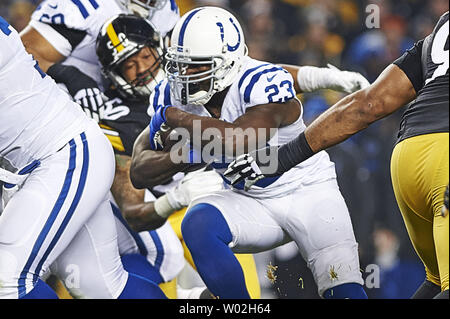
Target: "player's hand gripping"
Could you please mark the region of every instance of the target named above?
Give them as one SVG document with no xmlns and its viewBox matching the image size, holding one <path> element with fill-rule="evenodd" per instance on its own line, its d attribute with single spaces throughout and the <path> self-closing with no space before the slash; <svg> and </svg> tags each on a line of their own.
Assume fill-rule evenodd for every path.
<svg viewBox="0 0 450 319">
<path fill-rule="evenodd" d="M 150 148 L 153 150 L 163 150 L 164 146 L 164 142 L 162 139 L 162 133 L 167 132 L 170 128 L 167 126 L 165 113 L 167 109 L 172 106 L 159 106 L 155 113 L 152 117 L 149 125 L 150 131 L 149 137 L 150 143 Z"/>
<path fill-rule="evenodd" d="M 267 146 L 267 147 L 252 151 L 252 152 L 238 156 L 232 163 L 230 163 L 227 169 L 224 173 L 224 176 L 228 178 L 233 186 L 245 180 L 244 187 L 245 191 L 249 190 L 252 186 L 260 180 L 266 177 L 272 177 L 281 175 L 285 172 L 279 167 L 278 152 L 278 146 Z"/>
<path fill-rule="evenodd" d="M 75 102 L 79 104 L 88 117 L 94 119 L 97 123 L 101 120 L 103 112 L 105 107 L 104 103 L 108 100 L 106 96 L 102 93 L 98 87 L 91 86 L 93 87 L 85 88 L 81 89 L 75 93 L 73 97 Z"/>
<path fill-rule="evenodd" d="M 94 119 L 97 123 L 101 120 L 104 109 L 104 104 L 107 100 L 107 98 L 99 88 L 97 82 L 74 66 L 64 65 L 60 63 L 56 63 L 49 68 L 47 72 L 57 83 L 61 83 L 65 85 L 69 93 L 72 97 L 82 108 L 88 117 Z"/>
<path fill-rule="evenodd" d="M 244 154 L 239 156 L 231 163 L 229 165 L 227 169 L 224 173 L 224 176 L 228 178 L 233 186 L 242 181 L 245 181 L 244 186 L 244 190 L 246 191 L 252 187 L 257 181 L 265 177 L 262 172 L 252 155 L 248 154 Z"/>
</svg>

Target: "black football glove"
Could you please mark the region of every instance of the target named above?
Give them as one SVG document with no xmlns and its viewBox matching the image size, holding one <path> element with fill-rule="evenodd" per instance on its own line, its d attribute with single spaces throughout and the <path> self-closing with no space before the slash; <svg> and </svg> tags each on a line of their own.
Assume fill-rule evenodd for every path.
<svg viewBox="0 0 450 319">
<path fill-rule="evenodd" d="M 58 63 L 53 65 L 48 69 L 47 74 L 51 76 L 57 83 L 61 83 L 65 85 L 73 99 L 82 107 L 87 116 L 93 119 L 97 122 L 99 122 L 104 111 L 104 104 L 107 100 L 106 96 L 100 90 L 96 81 L 73 66 L 63 65 Z"/>
<path fill-rule="evenodd" d="M 229 165 L 227 169 L 224 173 L 224 176 L 228 178 L 233 186 L 242 181 L 245 181 L 244 186 L 244 190 L 248 190 L 257 182 L 263 178 L 275 176 L 283 174 L 284 173 L 279 171 L 277 151 L 279 146 L 273 146 L 256 150 L 247 154 L 243 154 L 239 156 L 231 163 Z"/>
</svg>

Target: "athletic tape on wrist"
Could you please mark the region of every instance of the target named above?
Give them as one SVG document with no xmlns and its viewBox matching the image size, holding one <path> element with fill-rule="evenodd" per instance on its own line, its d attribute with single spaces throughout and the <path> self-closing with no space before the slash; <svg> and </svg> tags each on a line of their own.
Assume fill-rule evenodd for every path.
<svg viewBox="0 0 450 319">
<path fill-rule="evenodd" d="M 159 216 L 163 218 L 167 218 L 176 211 L 175 210 L 172 206 L 171 206 L 169 201 L 167 195 L 163 195 L 156 200 L 154 204 L 155 211 Z"/>
</svg>

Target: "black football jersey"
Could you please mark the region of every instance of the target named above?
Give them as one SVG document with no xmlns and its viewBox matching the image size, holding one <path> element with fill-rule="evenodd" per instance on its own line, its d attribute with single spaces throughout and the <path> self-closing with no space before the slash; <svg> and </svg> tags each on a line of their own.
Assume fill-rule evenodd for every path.
<svg viewBox="0 0 450 319">
<path fill-rule="evenodd" d="M 403 115 L 398 136 L 398 141 L 414 136 L 432 133 L 449 132 L 449 12 L 446 12 L 440 19 L 431 34 L 424 39 L 418 42 L 398 59 L 394 63 L 402 69 L 408 77 L 413 85 L 417 93 L 416 99 L 410 103 Z"/>
<path fill-rule="evenodd" d="M 104 93 L 110 99 L 105 104 L 105 109 L 100 126 L 112 145 L 116 154 L 132 156 L 133 144 L 138 136 L 146 127 L 150 122 L 151 118 L 147 112 L 149 105 L 149 101 L 138 101 L 125 99 L 119 96 L 115 90 L 111 90 Z"/>
</svg>

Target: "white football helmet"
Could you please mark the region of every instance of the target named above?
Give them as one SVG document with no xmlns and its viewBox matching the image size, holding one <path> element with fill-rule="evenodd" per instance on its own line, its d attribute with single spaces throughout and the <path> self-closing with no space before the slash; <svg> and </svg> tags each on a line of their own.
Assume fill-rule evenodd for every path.
<svg viewBox="0 0 450 319">
<path fill-rule="evenodd" d="M 215 93 L 222 91 L 232 84 L 243 65 L 244 59 L 248 52 L 243 32 L 238 20 L 229 12 L 221 8 L 215 7 L 200 7 L 192 10 L 184 15 L 177 23 L 172 33 L 171 40 L 171 45 L 168 49 L 166 56 L 167 60 L 166 71 L 171 88 L 177 100 L 184 104 L 205 105 Z M 196 67 L 202 67 L 202 71 L 193 74 L 189 69 L 195 70 Z"/>
<path fill-rule="evenodd" d="M 162 9 L 166 4 L 168 0 L 116 0 L 116 2 L 131 13 L 135 14 L 141 17 L 150 19 L 153 15 L 155 11 Z"/>
</svg>

